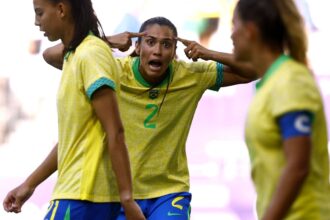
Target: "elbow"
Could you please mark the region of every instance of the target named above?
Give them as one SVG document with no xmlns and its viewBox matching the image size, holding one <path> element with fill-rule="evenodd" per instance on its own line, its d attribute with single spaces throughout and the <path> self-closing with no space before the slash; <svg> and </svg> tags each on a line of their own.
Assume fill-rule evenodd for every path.
<svg viewBox="0 0 330 220">
<path fill-rule="evenodd" d="M 115 133 L 116 139 L 118 139 L 120 141 L 124 141 L 125 139 L 125 134 L 124 129 L 121 125 L 121 127 L 119 127 Z"/>
<path fill-rule="evenodd" d="M 300 180 L 301 179 L 302 181 L 306 179 L 309 174 L 310 170 L 309 167 L 305 167 L 307 168 L 300 169 L 297 173 L 297 174 Z"/>
<path fill-rule="evenodd" d="M 44 49 L 42 56 L 43 54 L 43 60 L 44 58 L 45 62 L 51 65 L 52 62 L 51 61 L 50 55 L 49 48 L 45 50 Z"/>
<path fill-rule="evenodd" d="M 125 146 L 125 138 L 124 129 L 121 125 L 121 127 L 119 127 L 114 131 L 112 133 L 109 137 L 109 148 L 112 149 L 123 146 Z"/>
<path fill-rule="evenodd" d="M 53 48 L 46 48 L 48 49 L 44 50 L 43 54 L 41 55 L 43 55 L 43 59 L 44 59 L 46 63 L 60 70 L 62 69 L 62 56 L 61 58 L 57 58 L 55 54 L 53 54 L 52 49 Z"/>
</svg>

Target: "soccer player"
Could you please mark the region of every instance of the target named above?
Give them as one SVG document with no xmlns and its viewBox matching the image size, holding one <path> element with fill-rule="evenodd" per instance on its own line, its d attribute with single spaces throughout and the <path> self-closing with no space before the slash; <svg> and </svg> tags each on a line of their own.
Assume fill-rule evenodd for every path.
<svg viewBox="0 0 330 220">
<path fill-rule="evenodd" d="M 252 166 L 252 175 L 257 194 L 257 211 L 259 219 L 266 220 L 292 219 L 325 220 L 330 218 L 330 199 L 328 143 L 326 123 L 322 98 L 313 74 L 308 70 L 306 53 L 307 47 L 303 21 L 295 5 L 293 0 L 239 0 L 234 13 L 232 38 L 234 46 L 234 55 L 237 60 L 251 62 L 261 79 L 257 85 L 257 91 L 248 113 L 246 124 L 246 140 L 249 150 Z"/>
<path fill-rule="evenodd" d="M 217 55 L 213 57 L 221 61 L 221 57 L 226 62 L 241 71 L 242 76 L 232 73 L 230 68 L 219 62 L 185 62 L 174 59 L 176 52 L 176 46 L 178 37 L 177 30 L 171 21 L 163 17 L 154 17 L 144 22 L 140 29 L 140 33 L 124 33 L 108 37 L 112 45 L 122 50 L 128 49 L 131 43 L 130 38 L 135 36 L 139 37 L 136 44 L 135 53 L 136 57 L 129 57 L 117 60 L 120 67 L 118 87 L 118 99 L 120 111 L 125 129 L 125 135 L 132 165 L 134 196 L 148 220 L 171 219 L 176 220 L 189 219 L 191 195 L 189 191 L 189 174 L 185 146 L 191 123 L 200 98 L 207 89 L 218 91 L 220 87 L 249 82 L 254 78 L 251 69 L 242 64 L 236 64 L 230 55 L 204 50 L 190 58 L 197 59 L 197 56 L 204 57 L 212 57 L 208 54 Z M 54 66 L 61 67 L 60 60 L 56 48 L 49 48 L 44 52 L 45 60 Z M 194 43 L 183 39 L 179 39 L 188 46 Z M 118 219 L 125 219 L 123 211 Z M 193 55 L 189 50 L 187 54 Z"/>
<path fill-rule="evenodd" d="M 105 38 L 99 22 L 94 13 L 91 0 L 34 0 L 35 23 L 50 41 L 61 40 L 64 46 L 64 61 L 62 77 L 59 89 L 57 102 L 58 106 L 59 136 L 58 143 L 45 160 L 20 186 L 9 192 L 3 203 L 4 209 L 9 212 L 20 212 L 23 204 L 30 197 L 37 186 L 58 169 L 58 178 L 53 192 L 51 204 L 45 219 L 59 220 L 68 219 L 80 220 L 87 219 L 99 220 L 108 219 L 116 219 L 120 209 L 120 201 L 127 219 L 135 220 L 140 219 L 145 219 L 139 207 L 133 199 L 132 186 L 129 158 L 124 138 L 124 132 L 118 109 L 115 93 L 115 81 L 113 76 L 118 70 L 113 58 L 109 45 L 101 37 Z M 118 197 L 111 196 L 112 192 L 118 193 Z"/>
</svg>

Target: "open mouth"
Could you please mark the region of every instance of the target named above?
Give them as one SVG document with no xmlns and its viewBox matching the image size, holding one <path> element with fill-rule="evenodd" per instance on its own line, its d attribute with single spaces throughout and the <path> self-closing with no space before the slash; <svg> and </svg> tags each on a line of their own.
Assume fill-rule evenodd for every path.
<svg viewBox="0 0 330 220">
<path fill-rule="evenodd" d="M 158 60 L 152 60 L 148 62 L 150 69 L 155 70 L 160 70 L 162 66 L 162 62 Z"/>
</svg>

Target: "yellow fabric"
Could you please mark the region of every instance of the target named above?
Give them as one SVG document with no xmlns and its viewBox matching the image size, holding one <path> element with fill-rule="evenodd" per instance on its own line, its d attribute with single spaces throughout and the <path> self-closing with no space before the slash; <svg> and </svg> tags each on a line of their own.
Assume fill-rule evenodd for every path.
<svg viewBox="0 0 330 220">
<path fill-rule="evenodd" d="M 119 97 L 119 104 L 121 115 L 125 129 L 125 137 L 129 151 L 133 177 L 134 197 L 137 199 L 145 199 L 159 197 L 171 193 L 189 191 L 189 175 L 185 147 L 186 140 L 195 110 L 200 99 L 205 90 L 214 86 L 219 78 L 217 71 L 217 66 L 215 62 L 193 63 L 189 64 L 182 62 L 174 61 L 171 66 L 171 72 L 169 78 L 169 88 L 161 108 L 159 107 L 165 93 L 167 85 L 167 81 L 163 82 L 160 87 L 156 87 L 153 91 L 159 91 L 158 97 L 153 99 L 149 97 L 149 87 L 143 84 L 147 82 L 140 82 L 132 70 L 133 61 L 132 58 L 127 58 L 119 60 L 122 71 L 120 76 Z"/>
<path fill-rule="evenodd" d="M 99 88 L 103 86 L 108 86 L 114 88 L 114 80 L 112 76 L 119 71 L 112 55 L 111 50 L 107 44 L 95 36 L 89 35 L 83 41 L 77 48 L 75 52 L 70 53 L 64 61 L 63 72 L 61 81 L 57 96 L 59 134 L 58 155 L 58 177 L 53 194 L 52 199 L 70 199 L 87 200 L 95 202 L 109 202 L 114 200 L 110 196 L 110 190 L 116 191 L 117 190 L 112 183 L 113 175 L 110 164 L 108 150 L 105 144 L 105 134 L 93 110 L 91 103 L 92 94 Z"/>
<path fill-rule="evenodd" d="M 312 128 L 312 148 L 310 168 L 310 173 L 305 182 L 301 191 L 285 219 L 290 220 L 304 219 L 309 220 L 324 220 L 329 219 L 330 211 L 329 161 L 327 147 L 327 136 L 326 123 L 322 100 L 320 93 L 312 74 L 303 66 L 292 59 L 288 59 L 273 73 L 257 92 L 250 107 L 246 124 L 246 140 L 249 150 L 252 166 L 252 177 L 255 184 L 258 197 L 257 200 L 257 208 L 258 216 L 261 218 L 269 204 L 275 190 L 285 163 L 284 151 L 281 136 L 277 122 L 278 117 L 288 112 L 300 110 L 304 110 L 312 112 L 314 116 Z"/>
</svg>

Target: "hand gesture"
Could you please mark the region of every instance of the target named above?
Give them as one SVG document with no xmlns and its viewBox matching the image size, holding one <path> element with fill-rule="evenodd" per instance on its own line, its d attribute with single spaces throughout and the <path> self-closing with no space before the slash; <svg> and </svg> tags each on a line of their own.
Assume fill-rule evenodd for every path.
<svg viewBox="0 0 330 220">
<path fill-rule="evenodd" d="M 33 193 L 35 189 L 27 186 L 23 184 L 20 185 L 8 193 L 6 197 L 3 202 L 4 211 L 17 213 L 21 212 L 21 208 L 26 201 L 30 198 Z"/>
<path fill-rule="evenodd" d="M 107 37 L 108 41 L 109 41 L 112 48 L 116 48 L 123 52 L 127 51 L 131 46 L 132 44 L 132 38 L 137 37 L 142 37 L 146 35 L 146 32 L 137 33 L 131 32 L 124 32 L 122 33 Z"/>
<path fill-rule="evenodd" d="M 194 60 L 192 61 L 197 61 L 199 57 L 200 58 L 206 60 L 210 59 L 209 58 L 210 50 L 209 50 L 201 45 L 195 41 L 192 41 L 177 37 L 177 40 L 184 44 L 187 47 L 184 49 L 185 55 L 186 53 L 187 58 Z"/>
</svg>

